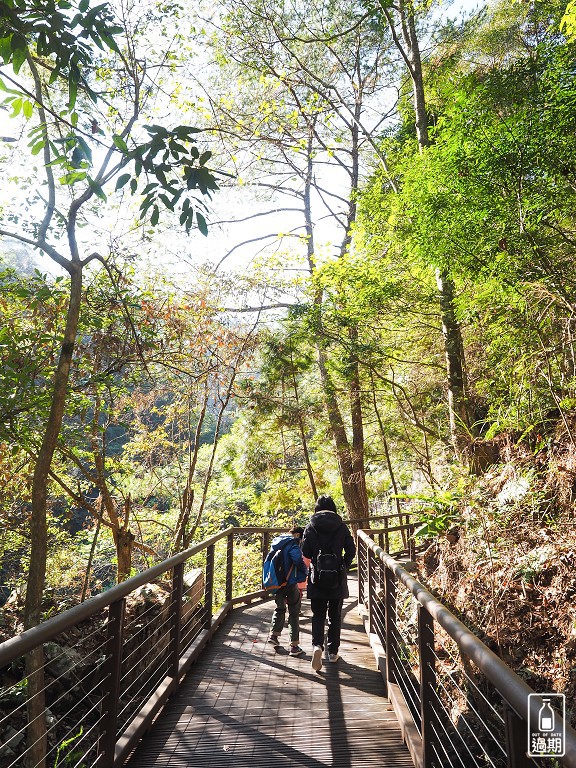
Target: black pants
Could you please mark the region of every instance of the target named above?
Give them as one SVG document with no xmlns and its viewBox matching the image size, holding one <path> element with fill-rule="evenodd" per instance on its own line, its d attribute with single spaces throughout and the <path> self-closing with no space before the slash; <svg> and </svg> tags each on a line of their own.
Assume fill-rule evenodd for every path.
<svg viewBox="0 0 576 768">
<path fill-rule="evenodd" d="M 328 613 L 328 627 L 327 638 L 328 652 L 332 654 L 337 653 L 339 649 L 341 631 L 343 599 L 337 599 L 331 600 L 320 598 L 311 598 L 310 602 L 312 613 L 312 645 L 324 648 L 324 636 L 326 617 Z"/>
</svg>

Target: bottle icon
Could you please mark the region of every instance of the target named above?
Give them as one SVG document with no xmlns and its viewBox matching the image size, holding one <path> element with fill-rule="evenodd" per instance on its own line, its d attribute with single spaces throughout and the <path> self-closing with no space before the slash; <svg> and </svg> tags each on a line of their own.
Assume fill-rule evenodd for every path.
<svg viewBox="0 0 576 768">
<path fill-rule="evenodd" d="M 550 699 L 544 698 L 544 702 L 539 712 L 539 730 L 542 732 L 549 732 L 554 730 L 554 712 L 550 705 Z"/>
</svg>

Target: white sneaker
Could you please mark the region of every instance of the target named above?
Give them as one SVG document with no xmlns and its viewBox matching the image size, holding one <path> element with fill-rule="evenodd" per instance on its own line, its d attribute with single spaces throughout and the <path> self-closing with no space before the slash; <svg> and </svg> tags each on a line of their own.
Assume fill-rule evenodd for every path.
<svg viewBox="0 0 576 768">
<path fill-rule="evenodd" d="M 329 654 L 328 655 L 328 660 L 333 663 L 337 662 L 340 657 L 338 652 L 333 654 L 331 653 Z"/>
<path fill-rule="evenodd" d="M 319 646 L 314 646 L 313 649 L 311 664 L 312 669 L 317 672 L 322 668 L 322 657 L 323 649 Z"/>
</svg>

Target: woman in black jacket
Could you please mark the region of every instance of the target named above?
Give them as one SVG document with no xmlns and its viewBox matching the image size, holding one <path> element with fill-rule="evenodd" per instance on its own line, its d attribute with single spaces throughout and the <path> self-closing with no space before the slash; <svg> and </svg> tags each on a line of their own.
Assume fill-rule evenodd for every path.
<svg viewBox="0 0 576 768">
<path fill-rule="evenodd" d="M 330 662 L 336 662 L 339 657 L 341 626 L 341 619 L 343 600 L 349 596 L 346 573 L 350 567 L 356 552 L 355 543 L 348 528 L 337 513 L 334 500 L 329 496 L 319 496 L 315 506 L 315 512 L 304 532 L 302 543 L 302 555 L 312 561 L 308 580 L 307 595 L 311 602 L 312 618 L 312 668 L 316 671 L 321 670 L 324 647 L 324 636 L 326 617 L 328 615 L 327 649 L 327 657 Z"/>
</svg>

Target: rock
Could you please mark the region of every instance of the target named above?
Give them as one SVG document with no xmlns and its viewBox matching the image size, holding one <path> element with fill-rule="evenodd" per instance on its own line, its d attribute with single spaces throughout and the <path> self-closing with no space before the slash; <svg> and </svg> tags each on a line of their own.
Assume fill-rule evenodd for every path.
<svg viewBox="0 0 576 768">
<path fill-rule="evenodd" d="M 0 748 L 0 757 L 9 757 L 13 755 L 18 746 L 25 738 L 25 734 L 24 730 L 20 731 L 17 731 L 9 725 L 1 734 L 1 739 L 2 745 Z"/>
<path fill-rule="evenodd" d="M 528 478 L 524 477 L 509 479 L 495 499 L 500 507 L 509 504 L 517 503 L 530 491 L 530 482 Z"/>
<path fill-rule="evenodd" d="M 26 693 L 23 685 L 19 686 L 14 686 L 0 689 L 0 707 L 13 709 L 26 702 Z"/>
<path fill-rule="evenodd" d="M 460 528 L 456 526 L 450 529 L 446 534 L 446 538 L 450 545 L 454 545 L 459 541 L 460 537 Z"/>
<path fill-rule="evenodd" d="M 74 667 L 78 665 L 82 662 L 82 657 L 80 653 L 72 648 L 67 648 L 54 643 L 46 643 L 45 647 L 46 667 L 47 671 L 56 678 L 66 674 Z"/>
</svg>

